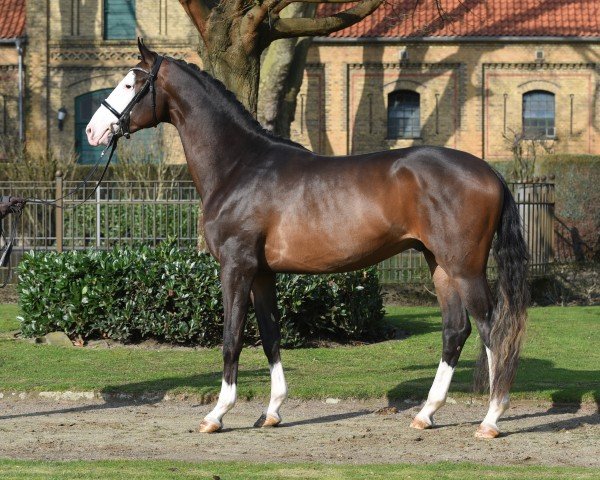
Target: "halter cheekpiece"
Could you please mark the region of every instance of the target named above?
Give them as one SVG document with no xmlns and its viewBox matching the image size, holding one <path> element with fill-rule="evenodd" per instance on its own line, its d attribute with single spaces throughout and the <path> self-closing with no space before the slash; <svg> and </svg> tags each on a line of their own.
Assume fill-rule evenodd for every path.
<svg viewBox="0 0 600 480">
<path fill-rule="evenodd" d="M 107 98 L 100 103 L 106 108 L 117 118 L 118 124 L 118 129 L 112 134 L 115 139 L 122 136 L 129 138 L 130 134 L 130 116 L 131 112 L 135 106 L 149 90 L 152 98 L 152 104 L 153 118 L 155 126 L 159 123 L 156 114 L 156 92 L 154 83 L 157 77 L 158 72 L 163 59 L 162 55 L 157 55 L 154 65 L 150 71 L 137 67 L 131 68 L 128 72 L 134 72 L 138 71 L 143 73 L 147 76 L 145 82 L 141 89 L 137 92 L 132 99 L 127 105 L 122 112 L 119 112 L 108 103 Z"/>
</svg>

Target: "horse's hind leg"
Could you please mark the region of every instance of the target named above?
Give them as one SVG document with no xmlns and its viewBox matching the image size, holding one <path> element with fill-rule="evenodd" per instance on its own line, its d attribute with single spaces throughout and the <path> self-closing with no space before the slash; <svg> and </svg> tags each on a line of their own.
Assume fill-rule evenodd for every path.
<svg viewBox="0 0 600 480">
<path fill-rule="evenodd" d="M 474 278 L 464 278 L 457 281 L 457 285 L 459 289 L 462 300 L 470 314 L 474 318 L 487 354 L 490 379 L 490 385 L 493 380 L 492 375 L 493 371 L 492 367 L 494 360 L 492 352 L 490 349 L 490 338 L 492 327 L 493 304 L 492 297 L 486 277 L 483 274 Z M 509 406 L 509 398 L 507 394 L 504 398 L 491 398 L 488 413 L 476 432 L 476 436 L 480 438 L 496 438 L 499 434 L 497 422 L 501 415 L 506 411 Z"/>
<path fill-rule="evenodd" d="M 253 301 L 257 318 L 264 351 L 269 363 L 271 378 L 271 393 L 270 400 L 267 410 L 255 423 L 255 427 L 272 427 L 278 425 L 281 421 L 279 410 L 287 395 L 287 387 L 280 358 L 280 340 L 279 315 L 276 298 L 275 273 L 259 273 L 255 279 L 252 288 Z"/>
<path fill-rule="evenodd" d="M 470 334 L 471 326 L 459 294 L 452 280 L 443 269 L 435 264 L 431 255 L 426 255 L 433 273 L 433 278 L 439 303 L 442 311 L 443 327 L 443 346 L 442 357 L 436 375 L 424 406 L 411 423 L 411 427 L 419 429 L 430 428 L 433 424 L 433 415 L 439 408 L 445 404 L 451 380 L 465 342 Z"/>
</svg>

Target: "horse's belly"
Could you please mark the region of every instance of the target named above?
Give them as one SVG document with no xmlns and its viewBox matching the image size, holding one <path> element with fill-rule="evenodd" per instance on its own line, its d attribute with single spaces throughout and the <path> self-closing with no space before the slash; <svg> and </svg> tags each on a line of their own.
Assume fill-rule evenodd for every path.
<svg viewBox="0 0 600 480">
<path fill-rule="evenodd" d="M 387 228 L 365 229 L 342 228 L 337 230 L 333 229 L 312 229 L 306 225 L 299 225 L 294 229 L 285 229 L 267 237 L 265 248 L 265 255 L 268 266 L 275 271 L 305 273 L 319 273 L 347 271 L 365 267 L 379 262 L 409 247 L 412 240 L 402 235 L 395 234 Z"/>
</svg>

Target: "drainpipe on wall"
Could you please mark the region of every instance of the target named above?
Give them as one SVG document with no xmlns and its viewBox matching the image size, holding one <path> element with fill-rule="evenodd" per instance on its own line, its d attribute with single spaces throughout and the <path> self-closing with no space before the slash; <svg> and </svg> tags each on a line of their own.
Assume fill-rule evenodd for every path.
<svg viewBox="0 0 600 480">
<path fill-rule="evenodd" d="M 18 99 L 19 121 L 19 138 L 22 143 L 24 140 L 24 89 L 23 54 L 23 40 L 19 37 L 15 42 L 18 54 L 18 89 L 19 95 Z"/>
<path fill-rule="evenodd" d="M 485 102 L 486 98 L 485 73 L 486 64 L 482 62 L 481 69 L 481 106 L 481 147 L 482 149 L 481 158 L 485 160 L 486 152 L 486 139 L 485 128 L 487 127 L 485 121 L 486 110 L 486 106 Z"/>
</svg>

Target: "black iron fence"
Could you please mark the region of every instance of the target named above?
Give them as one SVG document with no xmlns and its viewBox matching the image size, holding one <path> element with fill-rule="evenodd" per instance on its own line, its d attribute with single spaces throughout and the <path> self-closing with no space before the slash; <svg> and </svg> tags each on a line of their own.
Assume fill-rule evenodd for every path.
<svg viewBox="0 0 600 480">
<path fill-rule="evenodd" d="M 155 181 L 108 181 L 103 183 L 85 205 L 76 205 L 92 193 L 92 185 L 63 200 L 61 209 L 35 204 L 27 205 L 18 227 L 18 240 L 13 251 L 12 266 L 16 266 L 25 251 L 34 250 L 62 251 L 92 248 L 106 249 L 125 244 L 141 243 L 155 245 L 169 238 L 175 240 L 179 246 L 196 246 L 198 239 L 198 220 L 200 200 L 192 181 L 159 182 Z M 524 222 L 524 231 L 530 250 L 532 275 L 545 275 L 555 258 L 554 184 L 548 183 L 515 183 L 510 185 Z M 384 283 L 414 283 L 431 282 L 431 277 L 423 255 L 415 250 L 408 250 L 379 264 L 380 279 Z M 57 198 L 77 187 L 80 182 L 64 181 L 59 175 L 54 182 L 0 182 L 0 191 L 5 195 L 48 199 Z M 495 265 L 490 260 L 490 274 L 494 275 Z M 4 228 L 9 229 L 11 223 L 5 220 Z"/>
</svg>

